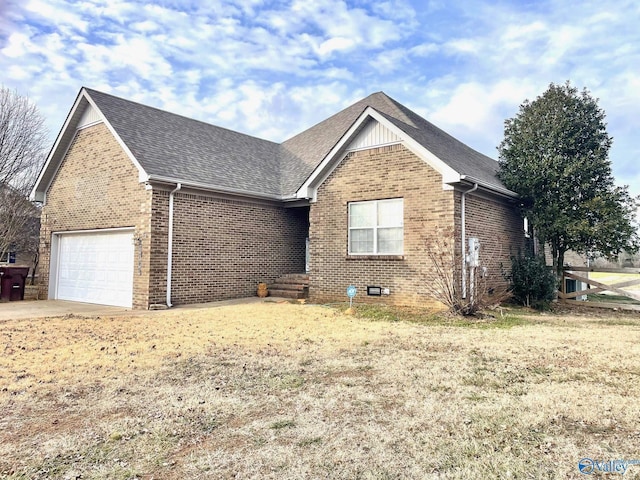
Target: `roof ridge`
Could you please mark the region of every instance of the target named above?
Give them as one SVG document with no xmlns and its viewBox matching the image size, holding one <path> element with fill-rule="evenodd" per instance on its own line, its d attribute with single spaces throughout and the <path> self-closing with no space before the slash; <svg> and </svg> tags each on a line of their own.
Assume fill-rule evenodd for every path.
<svg viewBox="0 0 640 480">
<path fill-rule="evenodd" d="M 382 92 L 378 92 L 381 96 L 384 102 L 388 104 L 394 111 L 400 114 L 400 116 L 407 120 L 403 123 L 407 123 L 415 128 L 417 128 L 414 121 L 408 117 L 408 115 L 401 109 L 402 105 L 394 99 L 385 93 L 386 92 L 380 91 Z M 403 119 L 392 115 L 395 119 L 402 120 Z M 408 109 L 411 113 L 415 113 Z"/>
<path fill-rule="evenodd" d="M 92 89 L 83 87 L 87 98 L 94 98 L 97 106 L 110 112 L 107 116 L 126 144 L 145 170 L 158 176 L 190 179 L 196 182 L 237 188 L 244 191 L 258 191 L 285 196 L 294 194 L 369 107 L 379 113 L 424 148 L 460 174 L 474 177 L 493 185 L 502 185 L 495 175 L 498 163 L 449 134 L 382 91 L 372 93 L 288 139 L 278 143 L 234 130 Z M 144 136 L 136 134 L 140 129 Z"/>
<path fill-rule="evenodd" d="M 266 142 L 276 145 L 280 143 L 263 138 L 226 127 L 218 125 L 202 120 L 186 116 L 182 114 L 176 113 L 157 107 L 121 97 L 108 93 L 86 87 L 81 87 L 90 94 L 91 92 L 106 96 L 119 101 L 125 102 L 144 108 L 152 110 L 175 117 L 179 117 L 188 121 L 194 122 L 218 129 L 241 135 Z"/>
</svg>

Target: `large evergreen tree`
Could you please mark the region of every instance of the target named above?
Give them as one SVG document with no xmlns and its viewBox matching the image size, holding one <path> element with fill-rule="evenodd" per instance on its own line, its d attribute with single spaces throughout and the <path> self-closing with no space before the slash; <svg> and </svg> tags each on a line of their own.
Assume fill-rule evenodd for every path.
<svg viewBox="0 0 640 480">
<path fill-rule="evenodd" d="M 516 116 L 505 121 L 504 139 L 499 146 L 499 176 L 507 187 L 520 195 L 521 214 L 528 218 L 541 242 L 550 245 L 557 274 L 561 273 L 565 251 L 572 250 L 581 253 L 595 253 L 613 258 L 624 250 L 636 252 L 640 243 L 634 221 L 639 201 L 629 195 L 628 188 L 615 186 L 608 154 L 613 140 L 606 131 L 605 113 L 586 89 L 580 92 L 568 82 L 563 85 L 551 84 L 546 92 L 534 101 L 525 100 Z"/>
</svg>

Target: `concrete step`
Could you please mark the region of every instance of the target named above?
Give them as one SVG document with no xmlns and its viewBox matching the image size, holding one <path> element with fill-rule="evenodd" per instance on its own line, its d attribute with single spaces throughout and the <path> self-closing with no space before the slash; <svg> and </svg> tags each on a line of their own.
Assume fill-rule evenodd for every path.
<svg viewBox="0 0 640 480">
<path fill-rule="evenodd" d="M 274 282 L 268 285 L 269 294 L 273 297 L 295 298 L 297 299 L 308 298 L 309 294 L 309 276 L 305 273 L 287 273 L 277 278 Z"/>
<path fill-rule="evenodd" d="M 309 276 L 305 274 L 286 274 L 279 277 L 274 283 L 298 283 L 309 284 Z"/>
<path fill-rule="evenodd" d="M 268 285 L 268 289 L 271 290 L 275 289 L 276 290 L 286 290 L 299 291 L 303 291 L 308 288 L 309 284 L 291 283 L 276 283 Z"/>
<path fill-rule="evenodd" d="M 287 290 L 269 289 L 269 295 L 273 297 L 277 297 L 297 299 L 302 299 L 306 297 L 305 293 L 303 292 L 291 290 Z"/>
<path fill-rule="evenodd" d="M 289 273 L 281 276 L 268 286 L 269 295 L 276 297 L 280 297 L 298 299 L 308 298 L 309 280 L 309 275 L 297 273 Z"/>
</svg>

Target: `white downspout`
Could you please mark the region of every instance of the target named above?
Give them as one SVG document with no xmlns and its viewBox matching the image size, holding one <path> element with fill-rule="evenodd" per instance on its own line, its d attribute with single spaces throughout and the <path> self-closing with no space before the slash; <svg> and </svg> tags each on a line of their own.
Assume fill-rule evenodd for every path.
<svg viewBox="0 0 640 480">
<path fill-rule="evenodd" d="M 171 299 L 172 268 L 172 256 L 173 234 L 174 203 L 174 194 L 182 188 L 182 183 L 177 183 L 176 188 L 169 193 L 169 208 L 168 231 L 168 244 L 167 267 L 167 275 L 166 298 L 166 303 L 169 308 L 173 306 Z"/>
<path fill-rule="evenodd" d="M 478 183 L 475 183 L 473 187 L 469 190 L 462 192 L 461 197 L 461 238 L 462 270 L 462 298 L 466 298 L 467 294 L 467 283 L 466 279 L 467 273 L 466 242 L 466 195 L 475 191 L 478 187 Z"/>
</svg>

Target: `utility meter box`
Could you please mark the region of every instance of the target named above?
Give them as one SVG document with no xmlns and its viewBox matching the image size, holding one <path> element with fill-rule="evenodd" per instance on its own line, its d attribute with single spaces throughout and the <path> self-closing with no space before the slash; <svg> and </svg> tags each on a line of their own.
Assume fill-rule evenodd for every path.
<svg viewBox="0 0 640 480">
<path fill-rule="evenodd" d="M 480 243 L 478 238 L 473 237 L 468 239 L 468 248 L 467 263 L 469 267 L 479 267 L 479 257 Z"/>
</svg>

